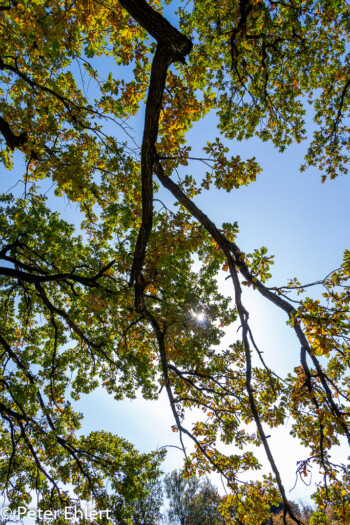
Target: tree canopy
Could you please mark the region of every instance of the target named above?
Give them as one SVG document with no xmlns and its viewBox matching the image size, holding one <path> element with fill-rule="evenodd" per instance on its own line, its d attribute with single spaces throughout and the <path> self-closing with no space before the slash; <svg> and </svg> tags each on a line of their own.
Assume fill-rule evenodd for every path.
<svg viewBox="0 0 350 525">
<path fill-rule="evenodd" d="M 191 503 L 199 492 L 200 482 L 198 478 L 194 476 L 187 480 L 182 476 L 181 472 L 175 470 L 166 475 L 164 479 L 165 492 L 170 504 L 168 514 L 169 522 L 172 524 L 176 524 L 185 525 L 190 509 Z"/>
<path fill-rule="evenodd" d="M 331 452 L 343 439 L 350 445 L 349 410 L 349 300 L 350 251 L 345 251 L 342 264 L 319 283 L 324 288 L 321 300 L 295 279 L 281 287 L 267 285 L 273 260 L 264 247 L 245 254 L 238 245 L 238 223 L 215 224 L 195 203 L 195 197 L 216 187 L 231 192 L 254 181 L 261 170 L 257 159 L 229 155 L 228 141 L 258 137 L 282 151 L 289 145 L 307 138 L 309 144 L 303 168 L 318 166 L 323 180 L 348 172 L 350 84 L 348 51 L 350 8 L 348 0 L 196 0 L 176 4 L 178 30 L 162 14 L 167 5 L 158 0 L 3 0 L 0 6 L 0 161 L 25 188 L 1 196 L 0 227 L 1 464 L 0 487 L 12 508 L 29 504 L 35 493 L 42 509 L 59 509 L 77 499 L 94 499 L 98 509 L 112 509 L 112 523 L 130 523 L 135 501 L 147 493 L 145 482 L 157 478 L 164 451 L 142 454 L 122 438 L 105 432 L 81 433 L 81 416 L 73 406 L 80 396 L 102 386 L 117 400 L 138 395 L 154 400 L 165 389 L 185 458 L 185 475 L 215 471 L 223 476 L 230 494 L 222 511 L 229 524 L 231 506 L 242 523 L 254 525 L 268 516 L 270 505 L 283 501 L 285 520 L 301 523 L 289 503 L 267 436 L 291 417 L 293 435 L 310 451 L 298 466 L 301 478 L 313 463 L 324 478 L 315 489 L 316 523 L 330 523 L 324 510 L 331 507 L 335 519 L 342 524 L 350 512 L 350 478 L 347 463 L 333 464 Z M 295 352 L 300 354 L 300 365 L 281 379 L 256 347 L 244 298 L 244 285 L 284 312 L 295 337 Z M 194 173 L 186 174 L 193 159 L 185 136 L 192 126 L 210 112 L 216 112 L 219 121 L 216 141 L 207 142 L 203 136 L 203 154 Z M 272 470 L 257 481 L 241 483 L 240 473 L 261 468 L 251 447 L 262 446 Z M 58 213 L 53 195 L 78 204 L 83 219 L 80 226 L 70 224 Z M 228 349 L 219 345 L 227 327 L 236 322 L 241 329 Z M 226 271 L 232 301 L 218 291 L 217 274 Z M 141 115 L 144 121 L 141 145 L 133 138 L 132 127 Z M 200 407 L 204 418 L 187 425 L 186 411 Z M 315 132 L 306 137 L 306 110 L 314 112 Z M 184 436 L 194 443 L 193 453 L 185 452 Z M 159 192 L 167 192 L 170 204 L 162 204 Z M 43 187 L 46 180 L 53 186 L 46 196 Z M 205 318 L 200 324 L 194 315 L 200 312 Z M 200 261 L 200 269 L 194 272 L 193 261 Z"/>
<path fill-rule="evenodd" d="M 132 521 L 133 525 L 157 525 L 162 523 L 162 517 L 161 508 L 163 505 L 163 496 L 162 483 L 160 479 L 154 479 L 150 482 L 146 482 L 146 486 L 148 493 L 146 497 L 142 497 L 136 501 L 132 515 Z"/>
<path fill-rule="evenodd" d="M 194 476 L 186 480 L 179 471 L 175 470 L 165 476 L 164 480 L 165 490 L 169 503 L 168 520 L 170 524 L 179 525 L 222 525 L 225 521 L 219 510 L 219 506 L 223 502 L 224 498 L 220 496 L 216 488 L 208 478 L 200 479 Z"/>
</svg>

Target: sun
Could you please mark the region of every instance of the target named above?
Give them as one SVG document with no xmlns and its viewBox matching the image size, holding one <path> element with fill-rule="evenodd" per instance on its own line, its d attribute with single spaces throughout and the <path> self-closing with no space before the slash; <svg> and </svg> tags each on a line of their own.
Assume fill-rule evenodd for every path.
<svg viewBox="0 0 350 525">
<path fill-rule="evenodd" d="M 198 322 L 201 322 L 205 320 L 205 314 L 202 312 L 197 312 L 199 313 L 194 313 L 194 316 Z"/>
</svg>

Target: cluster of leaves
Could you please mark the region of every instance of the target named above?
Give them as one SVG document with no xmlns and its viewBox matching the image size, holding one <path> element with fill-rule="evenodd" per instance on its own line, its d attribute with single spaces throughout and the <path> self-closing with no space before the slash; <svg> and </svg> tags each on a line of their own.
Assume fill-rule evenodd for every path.
<svg viewBox="0 0 350 525">
<path fill-rule="evenodd" d="M 230 148 L 223 146 L 218 137 L 215 143 L 209 143 L 203 148 L 206 153 L 210 155 L 214 160 L 212 167 L 212 172 L 206 174 L 206 178 L 203 180 L 202 185 L 204 188 L 209 189 L 213 178 L 215 179 L 215 186 L 218 188 L 222 188 L 229 192 L 234 188 L 232 187 L 238 188 L 243 185 L 247 185 L 255 180 L 257 175 L 261 170 L 260 166 L 256 163 L 255 158 L 250 159 L 246 162 L 242 162 L 239 156 L 234 157 L 229 160 L 225 157 Z"/>
<path fill-rule="evenodd" d="M 226 137 L 242 140 L 257 135 L 263 140 L 271 140 L 281 151 L 293 141 L 300 141 L 306 138 L 305 111 L 301 98 L 306 96 L 314 108 L 314 116 L 317 127 L 306 158 L 306 165 L 319 166 L 325 175 L 333 178 L 340 172 L 347 172 L 349 128 L 346 119 L 349 108 L 349 77 L 348 31 L 349 3 L 338 0 L 298 0 L 291 2 L 274 1 L 228 0 L 224 2 L 199 0 L 193 2 L 193 10 L 179 9 L 182 30 L 195 41 L 194 51 L 189 59 L 195 70 L 196 85 L 206 93 L 215 93 L 214 105 L 218 108 L 222 130 Z M 200 70 L 200 65 L 206 61 L 208 71 Z"/>
</svg>

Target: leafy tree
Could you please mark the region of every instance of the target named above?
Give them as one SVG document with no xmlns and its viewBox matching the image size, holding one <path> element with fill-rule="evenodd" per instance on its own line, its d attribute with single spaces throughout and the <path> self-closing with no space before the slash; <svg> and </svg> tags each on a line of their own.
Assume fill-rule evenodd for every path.
<svg viewBox="0 0 350 525">
<path fill-rule="evenodd" d="M 132 521 L 133 525 L 159 525 L 162 519 L 162 515 L 160 510 L 163 504 L 163 496 L 162 483 L 160 479 L 156 479 L 150 482 L 146 482 L 146 488 L 148 492 L 147 496 L 139 499 L 135 505 L 132 516 Z"/>
<path fill-rule="evenodd" d="M 221 514 L 220 515 L 219 507 L 223 499 L 219 494 L 216 487 L 211 484 L 210 479 L 206 478 L 201 482 L 200 491 L 192 499 L 189 505 L 188 511 L 187 522 L 192 525 L 221 525 L 227 523 Z"/>
<path fill-rule="evenodd" d="M 186 525 L 188 522 L 188 516 L 191 503 L 198 493 L 200 486 L 200 480 L 195 476 L 188 479 L 184 478 L 181 471 L 174 470 L 170 473 L 165 475 L 164 482 L 165 492 L 169 502 L 168 518 L 170 523 L 175 524 Z"/>
<path fill-rule="evenodd" d="M 302 478 L 314 464 L 324 476 L 314 495 L 317 519 L 323 519 L 329 507 L 340 523 L 348 518 L 350 482 L 348 465 L 332 463 L 330 453 L 343 437 L 349 444 L 349 301 L 350 252 L 346 250 L 342 265 L 317 284 L 324 286 L 323 301 L 304 296 L 306 288 L 295 279 L 281 287 L 266 286 L 273 260 L 264 247 L 244 254 L 237 244 L 238 224 L 216 225 L 194 204 L 193 197 L 214 187 L 232 191 L 253 181 L 261 170 L 255 158 L 229 157 L 227 140 L 255 137 L 271 141 L 280 150 L 305 138 L 305 100 L 313 107 L 316 130 L 310 139 L 304 167 L 319 166 L 323 179 L 348 172 L 350 83 L 349 78 L 349 2 L 342 0 L 197 0 L 179 5 L 177 30 L 163 17 L 161 1 L 129 0 L 8 0 L 0 5 L 0 106 L 1 162 L 21 176 L 24 194 L 1 196 L 0 243 L 1 446 L 0 485 L 13 508 L 28 503 L 35 492 L 43 509 L 58 509 L 77 498 L 94 498 L 99 509 L 112 508 L 114 522 L 129 523 L 136 495 L 146 494 L 145 481 L 156 478 L 163 453 L 138 454 L 124 439 L 102 432 L 80 435 L 81 415 L 74 410 L 74 401 L 100 384 L 118 400 L 141 392 L 146 399 L 156 399 L 161 388 L 166 390 L 175 422 L 174 429 L 192 440 L 196 448 L 185 464 L 187 474 L 217 470 L 226 480 L 230 493 L 221 507 L 224 514 L 235 507 L 238 521 L 254 525 L 268 516 L 270 504 L 283 501 L 286 519 L 301 523 L 289 502 L 266 435 L 292 415 L 294 436 L 312 451 L 300 461 L 298 472 Z M 283 311 L 295 336 L 301 364 L 285 378 L 278 378 L 263 360 L 254 340 L 242 294 L 243 284 Z M 193 162 L 185 133 L 208 112 L 215 111 L 219 119 L 217 140 L 203 144 L 206 172 L 174 182 L 173 173 Z M 79 230 L 65 222 L 54 209 L 57 200 L 43 196 L 43 178 L 51 182 L 55 194 L 77 204 L 84 218 Z M 250 445 L 262 445 L 271 466 L 271 473 L 252 483 L 241 484 L 239 473 L 260 467 Z M 241 327 L 240 337 L 228 349 L 216 351 L 226 327 L 237 319 Z M 140 149 L 129 134 L 134 115 L 141 114 L 145 102 L 143 139 Z M 216 276 L 222 268 L 232 283 L 233 305 L 218 292 Z M 186 424 L 185 412 L 200 407 L 207 418 L 190 427 Z M 179 206 L 160 205 L 156 198 L 160 185 Z M 194 259 L 203 263 L 198 273 L 191 270 Z M 198 323 L 192 312 L 202 312 L 206 322 Z M 217 437 L 235 452 L 221 449 Z"/>
<path fill-rule="evenodd" d="M 169 504 L 168 518 L 170 523 L 184 525 L 218 525 L 226 522 L 219 511 L 219 506 L 223 498 L 221 498 L 217 491 L 208 478 L 201 480 L 194 476 L 188 479 L 184 478 L 180 471 L 175 470 L 165 476 L 164 481 L 165 489 Z"/>
</svg>

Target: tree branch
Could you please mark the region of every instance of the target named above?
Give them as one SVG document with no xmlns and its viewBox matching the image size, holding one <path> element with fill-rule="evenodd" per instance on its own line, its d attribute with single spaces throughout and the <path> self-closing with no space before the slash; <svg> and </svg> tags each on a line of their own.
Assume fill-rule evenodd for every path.
<svg viewBox="0 0 350 525">
<path fill-rule="evenodd" d="M 0 131 L 4 137 L 8 148 L 12 151 L 17 148 L 21 148 L 28 140 L 28 135 L 26 131 L 20 133 L 20 135 L 16 135 L 11 129 L 7 121 L 0 115 Z"/>
</svg>

